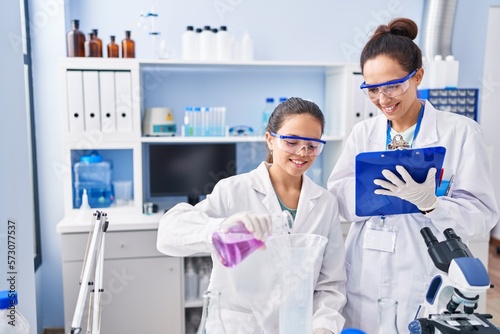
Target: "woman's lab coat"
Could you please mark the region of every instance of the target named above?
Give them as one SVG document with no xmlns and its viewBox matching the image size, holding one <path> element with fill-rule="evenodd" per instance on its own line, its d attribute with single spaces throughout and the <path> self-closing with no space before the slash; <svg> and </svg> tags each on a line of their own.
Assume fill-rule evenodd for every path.
<svg viewBox="0 0 500 334">
<path fill-rule="evenodd" d="M 263 162 L 253 171 L 224 179 L 217 183 L 212 193 L 204 200 L 193 207 L 185 203 L 178 204 L 164 215 L 159 224 L 157 244 L 158 250 L 170 256 L 186 256 L 197 253 L 212 253 L 213 267 L 209 288 L 221 291 L 221 313 L 226 333 L 265 333 L 274 334 L 278 333 L 279 315 L 279 280 L 278 265 L 270 250 L 257 250 L 234 268 L 227 268 L 222 265 L 212 251 L 211 234 L 217 230 L 224 219 L 240 211 L 249 211 L 277 216 L 281 213 L 280 205 L 271 183 L 268 172 L 269 164 Z M 318 234 L 328 238 L 323 257 L 314 272 L 313 328 L 326 328 L 337 334 L 342 330 L 344 320 L 339 312 L 345 304 L 345 262 L 344 245 L 336 200 L 331 193 L 317 185 L 304 175 L 302 187 L 292 233 Z"/>
<path fill-rule="evenodd" d="M 328 181 L 328 188 L 338 199 L 341 216 L 354 223 L 351 227 L 346 241 L 347 301 L 343 314 L 346 319 L 346 327 L 359 328 L 371 334 L 378 323 L 377 306 L 377 299 L 383 297 L 395 298 L 399 303 L 397 313 L 399 333 L 408 333 L 408 323 L 413 320 L 419 304 L 423 302 L 430 278 L 438 273 L 428 253 L 420 231 L 423 227 L 429 227 L 439 240 L 444 240 L 442 232 L 450 227 L 464 240 L 488 237 L 490 231 L 498 221 L 498 211 L 491 181 L 491 174 L 488 156 L 480 127 L 475 121 L 449 112 L 437 111 L 427 100 L 420 130 L 413 143 L 413 148 L 444 146 L 446 150 L 444 165 L 445 180 L 453 173 L 455 177 L 451 190 L 451 196 L 439 197 L 437 209 L 427 214 L 408 214 L 387 216 L 384 224 L 395 225 L 398 229 L 394 253 L 372 250 L 363 248 L 364 237 L 367 227 L 367 222 L 379 222 L 381 217 L 359 217 L 355 215 L 355 157 L 359 152 L 380 151 L 386 150 L 387 118 L 383 115 L 356 124 L 347 140 L 345 148 Z"/>
</svg>

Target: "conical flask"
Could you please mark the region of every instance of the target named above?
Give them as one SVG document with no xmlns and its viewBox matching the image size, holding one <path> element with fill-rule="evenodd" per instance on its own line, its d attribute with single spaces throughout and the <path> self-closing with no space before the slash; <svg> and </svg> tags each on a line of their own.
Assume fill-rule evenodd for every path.
<svg viewBox="0 0 500 334">
<path fill-rule="evenodd" d="M 219 291 L 211 290 L 207 290 L 203 295 L 203 305 L 202 316 L 199 328 L 198 329 L 197 334 L 226 334 L 222 320 L 220 312 L 220 302 L 221 294 Z"/>
<path fill-rule="evenodd" d="M 378 309 L 379 325 L 378 329 L 377 334 L 399 334 L 397 326 L 397 308 L 398 302 L 393 299 L 383 298 L 378 300 Z"/>
<path fill-rule="evenodd" d="M 234 267 L 256 250 L 264 246 L 264 242 L 254 238 L 253 234 L 246 229 L 243 223 L 239 223 L 223 231 L 219 231 L 212 234 L 212 242 L 217 255 L 222 264 L 227 267 Z M 293 218 L 290 213 L 291 212 L 285 210 L 281 212 L 281 214 L 273 218 L 273 234 L 270 238 L 279 235 L 285 234 L 289 232 L 293 223 Z"/>
</svg>

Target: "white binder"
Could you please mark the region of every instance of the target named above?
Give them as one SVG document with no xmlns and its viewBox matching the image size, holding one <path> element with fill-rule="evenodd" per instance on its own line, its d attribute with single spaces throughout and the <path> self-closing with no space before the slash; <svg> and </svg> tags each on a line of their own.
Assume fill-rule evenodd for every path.
<svg viewBox="0 0 500 334">
<path fill-rule="evenodd" d="M 116 103 L 116 128 L 118 132 L 128 132 L 133 130 L 132 121 L 132 96 L 131 77 L 131 73 L 128 71 L 124 72 L 118 71 L 115 74 L 115 81 Z"/>
<path fill-rule="evenodd" d="M 115 81 L 115 72 L 109 71 L 100 71 L 99 74 L 100 99 L 101 117 L 101 129 L 103 133 L 110 133 L 116 131 L 116 114 Z"/>
<path fill-rule="evenodd" d="M 85 128 L 84 117 L 83 85 L 82 71 L 67 71 L 67 102 L 68 118 L 69 124 L 68 124 L 70 132 L 83 132 Z"/>
<path fill-rule="evenodd" d="M 100 120 L 100 112 L 99 89 L 99 77 L 97 71 L 84 71 L 83 74 L 84 107 L 85 123 L 85 131 L 101 131 Z"/>
</svg>

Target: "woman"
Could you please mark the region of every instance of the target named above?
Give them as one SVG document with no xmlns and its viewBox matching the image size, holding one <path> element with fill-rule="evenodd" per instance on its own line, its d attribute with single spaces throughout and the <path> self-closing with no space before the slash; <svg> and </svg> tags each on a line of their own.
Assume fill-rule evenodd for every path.
<svg viewBox="0 0 500 334">
<path fill-rule="evenodd" d="M 341 215 L 347 220 L 353 222 L 346 241 L 347 301 L 343 314 L 346 319 L 346 327 L 355 327 L 371 333 L 377 326 L 377 300 L 384 297 L 396 299 L 399 303 L 397 311 L 399 333 L 408 333 L 408 324 L 414 318 L 419 304 L 423 302 L 430 278 L 438 272 L 430 258 L 420 232 L 423 227 L 429 227 L 439 239 L 446 228 L 453 228 L 462 239 L 486 238 L 498 219 L 498 211 L 491 183 L 487 152 L 480 127 L 475 121 L 459 115 L 436 110 L 429 102 L 417 99 L 417 89 L 424 75 L 421 51 L 413 41 L 417 35 L 417 25 L 409 19 L 399 18 L 386 25 L 380 25 L 362 51 L 360 63 L 365 82 L 360 86 L 382 113 L 376 117 L 356 124 L 346 142 L 346 146 L 328 181 L 328 189 L 337 197 Z M 435 197 L 435 168 L 429 169 L 427 180 L 421 184 L 415 183 L 403 168 L 398 167 L 398 173 L 384 172 L 385 180 L 374 180 L 381 188 L 376 194 L 400 197 L 416 205 L 421 213 L 368 217 L 358 217 L 355 213 L 355 157 L 359 152 L 383 151 L 392 145 L 396 134 L 401 134 L 407 147 L 415 148 L 443 146 L 447 149 L 444 163 L 445 181 L 454 173 L 454 181 L 447 197 Z M 389 236 L 391 241 L 378 248 L 367 242 L 377 225 L 387 227 L 386 231 L 394 231 Z"/>
<path fill-rule="evenodd" d="M 310 180 L 304 173 L 314 162 L 325 144 L 321 139 L 324 127 L 324 115 L 315 103 L 298 98 L 290 98 L 276 107 L 267 124 L 266 140 L 269 151 L 267 162 L 263 162 L 253 171 L 224 179 L 217 183 L 212 193 L 194 207 L 182 202 L 168 211 L 162 218 L 159 225 L 157 246 L 160 251 L 171 256 L 186 256 L 196 253 L 211 253 L 211 236 L 214 232 L 241 221 L 259 240 L 265 240 L 270 231 L 271 216 L 277 216 L 284 210 L 291 212 L 294 219 L 291 233 L 317 234 L 327 237 L 328 241 L 319 265 L 314 273 L 313 333 L 323 334 L 340 333 L 344 322 L 340 312 L 345 303 L 345 285 L 344 248 L 337 206 L 333 195 Z M 259 249 L 233 268 L 225 268 L 212 253 L 213 267 L 209 288 L 221 292 L 221 314 L 226 333 L 278 333 L 279 311 L 278 274 L 270 252 Z"/>
</svg>

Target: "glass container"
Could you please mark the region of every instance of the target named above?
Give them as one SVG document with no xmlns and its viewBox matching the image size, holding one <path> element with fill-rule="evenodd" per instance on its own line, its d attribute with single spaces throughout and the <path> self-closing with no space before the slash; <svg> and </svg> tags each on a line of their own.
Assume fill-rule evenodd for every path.
<svg viewBox="0 0 500 334">
<path fill-rule="evenodd" d="M 72 29 L 67 34 L 67 57 L 85 57 L 85 48 L 84 50 L 85 37 L 84 33 L 79 30 L 79 20 L 72 20 Z"/>
<path fill-rule="evenodd" d="M 107 46 L 107 50 L 108 58 L 118 58 L 119 56 L 119 48 L 118 44 L 115 43 L 115 36 L 110 36 L 110 42 Z"/>
<path fill-rule="evenodd" d="M 97 56 L 95 57 L 101 57 L 103 56 L 102 45 L 102 41 L 98 36 L 98 31 L 97 29 L 93 29 L 92 31 L 94 38 L 95 43 L 96 41 L 97 47 Z"/>
<path fill-rule="evenodd" d="M 398 302 L 393 299 L 383 298 L 378 300 L 378 311 L 379 325 L 378 329 L 377 334 L 399 334 L 397 326 L 397 308 Z"/>
<path fill-rule="evenodd" d="M 220 310 L 220 302 L 221 294 L 219 291 L 211 290 L 207 290 L 203 295 L 203 305 L 202 316 L 200 324 L 198 328 L 197 334 L 226 334 L 222 320 Z"/>
<path fill-rule="evenodd" d="M 122 58 L 135 58 L 135 42 L 130 38 L 131 36 L 131 32 L 126 30 L 125 34 L 126 34 L 125 40 L 124 38 L 121 43 L 122 45 Z"/>
<path fill-rule="evenodd" d="M 88 34 L 88 39 L 84 44 L 85 53 L 85 57 L 98 57 L 98 45 L 94 38 L 94 33 L 92 32 Z"/>
</svg>

